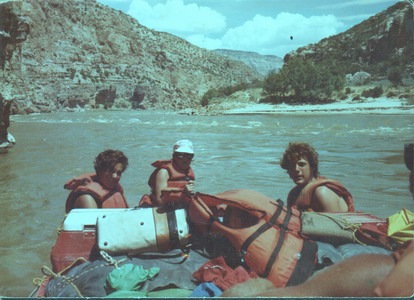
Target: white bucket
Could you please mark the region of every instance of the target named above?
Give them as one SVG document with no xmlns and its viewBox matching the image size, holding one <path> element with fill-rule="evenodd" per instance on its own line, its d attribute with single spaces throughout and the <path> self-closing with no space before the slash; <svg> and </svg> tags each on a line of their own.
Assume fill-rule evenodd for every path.
<svg viewBox="0 0 414 300">
<path fill-rule="evenodd" d="M 182 248 L 188 245 L 190 236 L 188 223 L 186 219 L 187 215 L 185 209 L 180 209 L 173 211 L 161 213 L 157 212 L 157 208 L 139 208 L 135 209 L 125 210 L 102 215 L 97 218 L 97 242 L 99 249 L 113 254 L 118 253 L 128 253 L 135 254 L 149 252 L 164 252 L 178 248 Z"/>
</svg>

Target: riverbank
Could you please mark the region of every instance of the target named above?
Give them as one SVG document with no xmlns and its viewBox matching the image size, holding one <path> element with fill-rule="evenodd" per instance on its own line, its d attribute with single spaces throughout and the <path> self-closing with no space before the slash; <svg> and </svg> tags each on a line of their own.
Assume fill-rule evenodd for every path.
<svg viewBox="0 0 414 300">
<path fill-rule="evenodd" d="M 363 97 L 364 91 L 371 89 L 375 85 L 367 86 L 352 87 L 352 92 L 344 99 L 343 94 L 333 95 L 332 103 L 320 104 L 291 104 L 281 103 L 277 104 L 261 103 L 262 96 L 262 89 L 252 89 L 237 92 L 227 97 L 225 97 L 211 100 L 208 106 L 195 109 L 188 109 L 178 112 L 185 114 L 218 115 L 251 114 L 282 114 L 291 113 L 300 114 L 317 113 L 321 114 L 328 113 L 339 113 L 343 114 L 347 113 L 372 114 L 414 114 L 414 89 L 407 86 L 403 88 L 394 88 L 390 87 L 386 88 L 382 96 L 377 98 L 367 97 Z"/>
<path fill-rule="evenodd" d="M 351 100 L 345 100 L 327 104 L 317 104 L 313 105 L 309 104 L 303 105 L 288 105 L 283 103 L 274 105 L 270 104 L 254 104 L 242 105 L 242 107 L 235 108 L 223 111 L 222 113 L 226 115 L 239 114 L 274 114 L 297 113 L 344 113 L 381 114 L 414 114 L 414 105 L 406 104 L 406 101 L 402 101 L 399 99 L 391 99 L 383 97 L 385 98 L 379 98 L 355 101 Z"/>
</svg>

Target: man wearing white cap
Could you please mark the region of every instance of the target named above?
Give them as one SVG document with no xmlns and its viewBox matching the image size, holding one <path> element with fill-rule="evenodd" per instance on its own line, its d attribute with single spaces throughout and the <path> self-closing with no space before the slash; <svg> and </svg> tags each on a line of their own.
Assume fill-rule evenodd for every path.
<svg viewBox="0 0 414 300">
<path fill-rule="evenodd" d="M 173 147 L 172 160 L 158 160 L 151 164 L 157 169 L 150 176 L 148 183 L 151 188 L 151 195 L 143 195 L 139 204 L 140 207 L 155 207 L 164 205 L 161 196 L 161 191 L 170 188 L 179 188 L 185 191 L 193 192 L 195 176 L 193 171 L 190 165 L 194 156 L 194 151 L 192 142 L 185 139 L 176 142 Z"/>
</svg>

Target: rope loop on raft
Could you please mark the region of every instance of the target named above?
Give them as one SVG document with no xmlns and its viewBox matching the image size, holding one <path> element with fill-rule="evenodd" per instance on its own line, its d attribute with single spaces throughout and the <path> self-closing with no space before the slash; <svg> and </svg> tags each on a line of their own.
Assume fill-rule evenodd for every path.
<svg viewBox="0 0 414 300">
<path fill-rule="evenodd" d="M 86 259 L 82 257 L 78 257 L 77 259 L 68 266 L 59 272 L 57 273 L 53 272 L 48 266 L 42 266 L 41 270 L 45 277 L 41 278 L 34 278 L 33 281 L 34 284 L 40 286 L 49 278 L 47 277 L 56 278 L 62 278 L 71 285 L 78 295 L 78 296 L 83 298 L 84 297 L 78 288 L 73 282 L 74 278 L 67 277 L 63 274 L 80 262 L 84 263 L 88 261 Z"/>
<path fill-rule="evenodd" d="M 367 246 L 367 244 L 359 240 L 356 235 L 357 231 L 359 230 L 362 225 L 361 223 L 349 223 L 346 219 L 340 218 L 335 217 L 329 214 L 319 212 L 318 214 L 326 217 L 330 219 L 340 226 L 343 230 L 351 231 L 354 241 L 362 245 Z"/>
</svg>

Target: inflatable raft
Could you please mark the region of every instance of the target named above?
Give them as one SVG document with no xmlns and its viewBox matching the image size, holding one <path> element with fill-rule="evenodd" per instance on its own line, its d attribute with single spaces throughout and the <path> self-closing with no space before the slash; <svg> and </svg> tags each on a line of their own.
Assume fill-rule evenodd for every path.
<svg viewBox="0 0 414 300">
<path fill-rule="evenodd" d="M 218 233 L 204 232 L 202 228 L 210 228 L 213 221 L 224 224 L 214 228 L 236 224 L 244 226 L 244 231 L 256 228 L 258 220 L 269 227 L 280 228 L 284 225 L 271 217 L 272 223 L 263 220 L 259 210 L 248 205 L 245 198 L 253 197 L 277 203 L 281 206 L 280 211 L 287 210 L 281 203 L 256 192 L 239 190 L 222 193 L 214 196 L 198 193 L 189 201 L 196 201 L 202 210 L 211 213 L 211 219 L 204 223 L 204 219 L 193 213 L 191 202 L 186 204 L 186 208 L 174 209 L 163 212 L 155 208 L 117 209 L 74 209 L 69 212 L 59 229 L 57 240 L 51 251 L 52 268 L 46 267 L 41 268 L 44 276 L 36 282 L 38 286 L 30 297 L 103 297 L 109 294 L 107 280 L 113 271 L 125 265 L 159 269 L 158 275 L 142 284 L 142 289 L 148 292 L 166 291 L 173 287 L 175 291 L 183 291 L 182 297 L 196 288 L 199 283 L 193 277 L 194 272 L 211 259 L 231 252 L 237 260 L 238 246 Z M 386 241 L 386 235 L 382 233 L 386 232 L 386 220 L 364 213 L 355 213 L 321 214 L 305 213 L 301 215 L 298 237 L 305 236 L 304 240 L 316 241 L 317 249 L 316 263 L 311 269 L 315 271 L 354 255 L 365 253 L 391 254 L 390 248 Z M 218 210 L 216 206 L 219 202 L 227 205 L 224 217 L 215 214 Z M 252 256 L 245 267 L 255 271 L 255 266 L 249 262 L 256 261 Z M 342 235 L 343 226 L 354 229 Z M 273 272 L 272 281 L 278 275 Z M 240 201 L 246 201 L 240 206 Z M 302 222 L 305 217 L 308 222 Z M 321 226 L 314 226 L 315 222 Z M 214 252 L 207 249 L 214 248 Z"/>
</svg>

